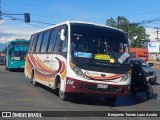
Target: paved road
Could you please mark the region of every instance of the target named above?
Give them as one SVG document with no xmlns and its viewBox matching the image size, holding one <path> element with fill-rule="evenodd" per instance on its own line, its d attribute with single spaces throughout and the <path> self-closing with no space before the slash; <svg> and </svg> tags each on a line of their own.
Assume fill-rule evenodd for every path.
<svg viewBox="0 0 160 120">
<path fill-rule="evenodd" d="M 146 100 L 145 94 L 141 93 L 136 96 L 138 97 L 134 97 L 130 95 L 129 95 L 125 97 L 119 97 L 117 101 L 116 102 L 114 107 L 106 106 L 105 103 L 104 99 L 101 97 L 94 97 L 90 96 L 80 97 L 70 101 L 61 101 L 58 96 L 54 94 L 52 90 L 42 85 L 38 87 L 34 87 L 30 81 L 26 77 L 25 79 L 24 73 L 20 71 L 12 72 L 5 70 L 0 70 L 0 111 L 53 111 L 159 111 L 160 109 L 160 85 L 153 85 L 154 93 L 154 98 L 150 100 Z M 158 74 L 159 76 L 160 70 L 160 69 L 156 68 Z M 160 75 L 157 80 L 160 82 Z"/>
</svg>

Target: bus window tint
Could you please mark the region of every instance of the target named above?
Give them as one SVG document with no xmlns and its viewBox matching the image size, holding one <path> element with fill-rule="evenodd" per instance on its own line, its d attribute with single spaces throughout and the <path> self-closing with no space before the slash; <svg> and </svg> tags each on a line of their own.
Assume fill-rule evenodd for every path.
<svg viewBox="0 0 160 120">
<path fill-rule="evenodd" d="M 115 62 L 115 64 L 120 62 L 118 60 L 125 52 L 127 55 L 127 56 L 123 61 L 124 64 L 129 64 L 129 57 L 127 40 L 124 34 L 120 31 L 111 29 L 111 28 L 102 27 L 98 27 L 94 26 L 77 24 L 72 24 L 71 27 L 71 46 L 72 56 L 77 57 L 77 54 L 75 54 L 79 52 L 81 53 L 90 54 L 87 59 L 90 58 L 91 54 L 92 56 L 104 55 L 110 56 L 106 59 L 112 58 L 117 61 Z M 99 58 L 97 57 L 98 61 L 101 61 L 102 62 L 104 58 Z M 108 60 L 104 61 L 107 62 L 110 64 L 110 61 Z M 122 48 L 122 51 L 119 49 Z M 84 58 L 85 60 L 85 57 Z"/>
<path fill-rule="evenodd" d="M 37 41 L 37 35 L 33 36 L 31 41 L 33 42 L 30 44 L 30 48 L 29 52 L 32 53 L 34 53 L 35 48 Z"/>
<path fill-rule="evenodd" d="M 35 53 L 38 53 L 40 49 L 41 44 L 43 35 L 43 33 L 41 33 L 38 37 L 38 39 L 36 47 Z"/>
<path fill-rule="evenodd" d="M 54 49 L 55 54 L 57 52 L 58 52 L 59 45 L 60 41 L 60 32 L 58 32 L 56 37 L 56 41 Z"/>
<path fill-rule="evenodd" d="M 55 34 L 55 30 L 53 30 L 51 34 L 50 41 L 49 40 L 48 52 L 51 52 L 54 41 Z"/>
<path fill-rule="evenodd" d="M 31 38 L 30 42 L 31 40 L 30 45 L 28 52 L 29 54 L 31 52 L 31 48 L 34 41 L 33 40 L 34 36 L 31 36 Z"/>
<path fill-rule="evenodd" d="M 61 52 L 67 52 L 67 40 L 66 40 L 62 41 L 61 45 L 62 43 L 61 48 Z"/>
<path fill-rule="evenodd" d="M 12 46 L 11 49 L 11 59 L 14 60 L 14 57 L 18 57 L 20 58 L 17 60 L 24 60 L 27 53 L 28 47 L 29 46 Z M 16 58 L 16 59 L 17 59 L 18 58 Z"/>
<path fill-rule="evenodd" d="M 47 45 L 49 39 L 50 31 L 49 31 L 45 33 L 44 34 L 41 50 L 41 53 L 44 53 L 46 51 Z"/>
</svg>

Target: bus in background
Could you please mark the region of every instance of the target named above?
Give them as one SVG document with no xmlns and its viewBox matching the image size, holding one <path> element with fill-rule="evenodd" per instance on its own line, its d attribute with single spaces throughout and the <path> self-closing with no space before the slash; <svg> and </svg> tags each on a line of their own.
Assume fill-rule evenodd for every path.
<svg viewBox="0 0 160 120">
<path fill-rule="evenodd" d="M 99 25 L 92 23 L 77 22 L 71 21 L 67 21 L 36 33 L 31 36 L 31 41 L 29 49 L 26 57 L 25 72 L 25 76 L 31 79 L 33 83 L 33 85 L 37 85 L 37 82 L 59 91 L 59 97 L 63 100 L 67 100 L 69 96 L 80 93 L 83 94 L 91 94 L 97 96 L 103 96 L 108 104 L 112 104 L 116 101 L 117 97 L 123 95 L 127 95 L 129 90 L 131 73 L 131 68 L 130 59 L 128 51 L 129 46 L 128 41 L 125 36 L 123 32 L 115 28 L 107 27 L 103 25 Z"/>
<path fill-rule="evenodd" d="M 19 39 L 15 39 L 17 40 L 10 41 L 7 45 L 6 62 L 6 69 L 10 70 L 13 69 L 17 69 L 24 68 L 25 64 L 25 58 L 28 50 L 29 44 L 30 43 L 29 40 Z"/>
<path fill-rule="evenodd" d="M 132 58 L 139 58 L 145 61 L 146 62 L 150 61 L 149 60 L 149 54 L 148 49 L 144 48 L 130 48 L 130 54 Z"/>
</svg>

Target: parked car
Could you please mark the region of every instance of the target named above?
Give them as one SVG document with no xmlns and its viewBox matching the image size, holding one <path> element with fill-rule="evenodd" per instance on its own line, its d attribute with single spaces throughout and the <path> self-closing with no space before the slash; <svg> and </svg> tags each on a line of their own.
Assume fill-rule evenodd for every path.
<svg viewBox="0 0 160 120">
<path fill-rule="evenodd" d="M 6 60 L 5 57 L 6 56 L 0 56 L 0 65 L 5 65 Z"/>
<path fill-rule="evenodd" d="M 154 69 L 150 67 L 154 65 L 153 63 L 147 63 L 142 60 L 143 59 L 137 58 L 132 58 L 131 63 L 133 63 L 133 61 L 137 60 L 141 62 L 142 62 L 142 67 L 148 74 L 150 78 L 150 84 L 154 84 L 155 83 L 157 79 L 157 75 Z"/>
</svg>

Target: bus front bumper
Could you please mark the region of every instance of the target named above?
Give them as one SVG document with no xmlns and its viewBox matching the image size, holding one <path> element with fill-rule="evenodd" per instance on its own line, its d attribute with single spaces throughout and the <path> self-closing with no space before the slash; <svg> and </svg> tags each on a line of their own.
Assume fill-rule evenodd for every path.
<svg viewBox="0 0 160 120">
<path fill-rule="evenodd" d="M 109 95 L 118 96 L 123 96 L 128 95 L 130 85 L 118 85 L 106 84 L 108 83 L 104 84 L 94 83 L 90 82 L 82 81 L 67 77 L 66 86 L 65 92 L 72 93 L 82 93 L 87 94 L 100 95 L 105 96 Z"/>
<path fill-rule="evenodd" d="M 19 68 L 17 69 L 21 68 L 24 69 L 25 61 L 11 61 L 8 67 L 11 69 L 14 69 Z"/>
</svg>

